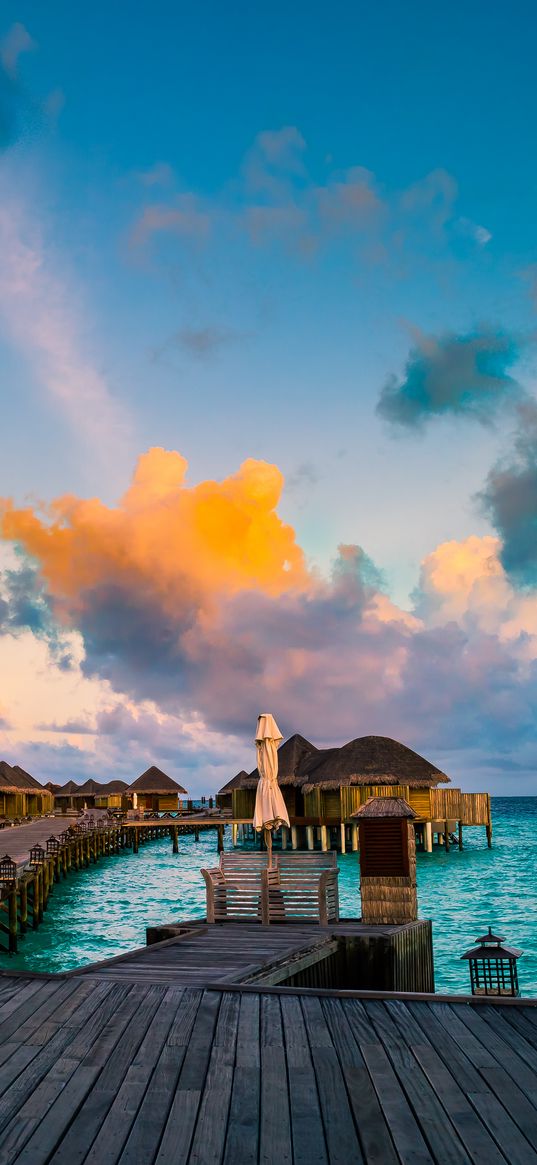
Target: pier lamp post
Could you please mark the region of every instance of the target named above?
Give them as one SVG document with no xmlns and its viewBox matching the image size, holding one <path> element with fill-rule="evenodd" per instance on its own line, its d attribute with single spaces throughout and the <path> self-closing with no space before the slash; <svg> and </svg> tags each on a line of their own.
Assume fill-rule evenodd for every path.
<svg viewBox="0 0 537 1165">
<path fill-rule="evenodd" d="M 43 865 L 46 857 L 44 848 L 40 845 L 35 845 L 30 850 L 30 854 L 29 863 L 32 868 L 37 868 Z"/>
<path fill-rule="evenodd" d="M 0 883 L 8 884 L 11 889 L 16 881 L 17 873 L 17 867 L 15 862 L 7 853 L 0 861 Z"/>
<path fill-rule="evenodd" d="M 494 935 L 490 926 L 488 933 L 475 940 L 477 945 L 460 956 L 469 963 L 472 996 L 516 996 L 520 995 L 517 970 L 517 961 L 523 952 L 518 949 L 505 945 L 503 936 Z"/>
<path fill-rule="evenodd" d="M 60 842 L 58 838 L 54 836 L 48 838 L 46 844 L 47 850 L 46 848 L 47 855 L 51 854 L 53 855 L 58 853 L 60 848 Z"/>
</svg>

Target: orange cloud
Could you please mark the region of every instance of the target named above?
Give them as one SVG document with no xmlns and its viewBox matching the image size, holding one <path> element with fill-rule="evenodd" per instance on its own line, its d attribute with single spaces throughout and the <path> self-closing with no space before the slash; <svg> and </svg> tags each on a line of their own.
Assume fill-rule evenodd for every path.
<svg viewBox="0 0 537 1165">
<path fill-rule="evenodd" d="M 68 495 L 57 499 L 41 514 L 31 507 L 16 508 L 6 500 L 0 508 L 0 531 L 5 538 L 19 543 L 37 561 L 58 614 L 67 622 L 74 622 L 85 595 L 104 583 L 136 591 L 159 602 L 160 608 L 174 614 L 188 606 L 210 610 L 212 597 L 231 596 L 242 590 L 257 590 L 273 597 L 308 586 L 308 576 L 302 551 L 297 545 L 293 529 L 281 520 L 276 512 L 284 481 L 277 466 L 250 459 L 223 482 L 207 481 L 190 487 L 185 484 L 187 461 L 178 453 L 152 447 L 138 462 L 131 485 L 115 509 L 96 499 L 84 500 Z"/>
</svg>

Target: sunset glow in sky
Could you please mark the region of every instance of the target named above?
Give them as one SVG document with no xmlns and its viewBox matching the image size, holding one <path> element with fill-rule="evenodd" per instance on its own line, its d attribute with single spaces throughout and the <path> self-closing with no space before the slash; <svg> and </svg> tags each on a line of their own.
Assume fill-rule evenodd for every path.
<svg viewBox="0 0 537 1165">
<path fill-rule="evenodd" d="M 285 735 L 299 731 L 321 747 L 367 734 L 392 735 L 426 755 L 464 788 L 537 795 L 537 410 L 535 356 L 537 294 L 535 20 L 528 3 L 383 3 L 187 5 L 166 0 L 122 6 L 7 2 L 0 12 L 0 388 L 3 417 L 0 498 L 0 756 L 46 780 L 134 778 L 154 762 L 195 793 L 213 791 L 240 768 L 254 768 L 253 732 L 258 711 L 272 711 Z"/>
</svg>

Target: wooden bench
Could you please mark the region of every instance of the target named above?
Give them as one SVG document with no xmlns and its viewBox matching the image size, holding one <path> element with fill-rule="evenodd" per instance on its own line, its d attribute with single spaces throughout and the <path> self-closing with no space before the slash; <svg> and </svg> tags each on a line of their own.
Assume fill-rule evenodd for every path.
<svg viewBox="0 0 537 1165">
<path fill-rule="evenodd" d="M 276 867 L 270 870 L 264 869 L 262 876 L 264 913 L 270 923 L 289 921 L 316 921 L 323 925 L 339 921 L 339 911 L 337 854 L 333 851 L 324 853 L 310 852 L 299 853 L 295 851 L 287 855 L 285 851 L 277 855 Z"/>
<path fill-rule="evenodd" d="M 267 854 L 247 851 L 243 853 L 222 853 L 219 867 L 200 870 L 206 883 L 207 905 L 207 919 L 209 923 L 232 919 L 256 919 L 265 924 L 298 920 L 317 921 L 324 925 L 338 921 L 339 913 L 337 856 L 335 852 L 321 853 L 309 852 L 274 855 L 275 868 L 267 870 Z"/>
<path fill-rule="evenodd" d="M 264 921 L 262 901 L 262 873 L 266 868 L 268 854 L 257 852 L 246 852 L 242 853 L 221 853 L 219 867 L 201 870 L 206 884 L 207 906 L 207 922 L 216 922 L 228 919 L 254 919 Z"/>
</svg>

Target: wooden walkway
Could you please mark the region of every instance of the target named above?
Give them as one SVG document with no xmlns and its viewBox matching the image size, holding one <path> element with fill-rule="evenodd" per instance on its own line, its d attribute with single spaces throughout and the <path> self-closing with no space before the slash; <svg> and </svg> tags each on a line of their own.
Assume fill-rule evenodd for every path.
<svg viewBox="0 0 537 1165">
<path fill-rule="evenodd" d="M 19 826 L 6 827 L 0 831 L 0 855 L 6 853 L 16 862 L 18 867 L 23 867 L 29 860 L 30 850 L 33 846 L 40 845 L 46 849 L 46 840 L 52 836 L 58 837 L 72 824 L 79 823 L 88 819 L 89 814 L 80 817 L 61 815 L 35 818 L 37 819 Z M 92 813 L 96 821 L 101 814 L 97 810 Z"/>
<path fill-rule="evenodd" d="M 506 1165 L 537 1165 L 537 1008 L 354 998 L 299 990 L 283 992 L 236 988 L 213 990 L 176 985 L 117 982 L 87 975 L 55 978 L 0 976 L 0 1162 L 4 1165 L 300 1165 Z"/>
</svg>

